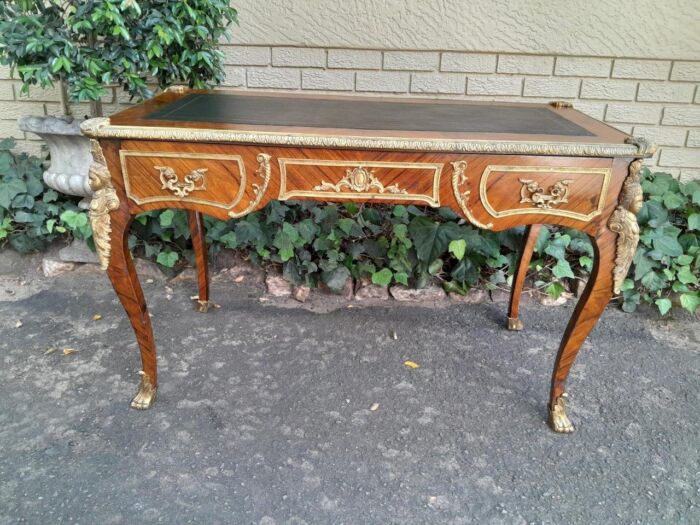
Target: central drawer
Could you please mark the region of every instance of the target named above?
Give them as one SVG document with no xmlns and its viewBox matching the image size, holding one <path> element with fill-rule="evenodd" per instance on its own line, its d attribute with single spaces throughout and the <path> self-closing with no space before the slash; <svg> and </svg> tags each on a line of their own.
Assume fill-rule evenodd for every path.
<svg viewBox="0 0 700 525">
<path fill-rule="evenodd" d="M 378 200 L 416 202 L 422 202 L 434 207 L 439 207 L 439 186 L 443 163 L 372 160 L 355 160 L 295 158 L 279 158 L 280 180 L 279 200 L 311 198 L 353 200 Z"/>
</svg>

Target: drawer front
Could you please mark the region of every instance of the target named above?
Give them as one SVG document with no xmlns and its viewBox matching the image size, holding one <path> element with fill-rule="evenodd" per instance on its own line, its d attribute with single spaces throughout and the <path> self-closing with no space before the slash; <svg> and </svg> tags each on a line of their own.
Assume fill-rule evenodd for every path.
<svg viewBox="0 0 700 525">
<path fill-rule="evenodd" d="M 378 200 L 422 202 L 434 207 L 439 206 L 439 186 L 443 163 L 378 161 L 309 159 L 279 158 L 280 176 L 280 200 L 312 197 L 321 199 L 366 200 Z"/>
<path fill-rule="evenodd" d="M 551 166 L 531 166 L 488 165 L 481 176 L 479 189 L 481 201 L 484 208 L 490 215 L 496 218 L 522 214 L 536 214 L 562 216 L 583 221 L 588 221 L 602 213 L 612 172 L 611 168 Z"/>
<path fill-rule="evenodd" d="M 190 202 L 228 209 L 234 207 L 242 198 L 246 181 L 246 172 L 242 157 L 237 155 L 209 153 L 145 151 L 121 150 L 120 156 L 126 194 L 134 202 L 139 205 L 154 202 Z"/>
</svg>

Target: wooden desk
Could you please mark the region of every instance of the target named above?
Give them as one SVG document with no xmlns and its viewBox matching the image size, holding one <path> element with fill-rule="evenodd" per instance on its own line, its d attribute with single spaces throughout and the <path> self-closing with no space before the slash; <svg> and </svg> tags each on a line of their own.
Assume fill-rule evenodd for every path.
<svg viewBox="0 0 700 525">
<path fill-rule="evenodd" d="M 477 227 L 497 231 L 528 224 L 522 257 L 515 276 L 507 323 L 508 329 L 523 329 L 517 314 L 520 294 L 540 224 L 552 224 L 576 228 L 591 236 L 596 260 L 590 278 L 567 327 L 555 360 L 549 403 L 550 422 L 554 431 L 567 432 L 574 430 L 565 410 L 565 382 L 579 349 L 629 269 L 640 234 L 635 217 L 641 203 L 640 158 L 652 155 L 655 148 L 578 112 L 565 103 L 538 104 L 476 103 L 449 100 L 343 97 L 223 91 L 209 92 L 177 88 L 107 119 L 85 121 L 82 132 L 94 139 L 91 185 L 95 192 L 90 211 L 97 252 L 136 333 L 143 365 L 140 388 L 130 406 L 144 410 L 154 402 L 157 387 L 156 348 L 148 312 L 127 245 L 128 230 L 135 213 L 164 208 L 188 209 L 199 278 L 199 310 L 207 311 L 209 295 L 202 213 L 224 220 L 239 217 L 260 209 L 272 200 L 360 201 L 449 207 Z"/>
</svg>

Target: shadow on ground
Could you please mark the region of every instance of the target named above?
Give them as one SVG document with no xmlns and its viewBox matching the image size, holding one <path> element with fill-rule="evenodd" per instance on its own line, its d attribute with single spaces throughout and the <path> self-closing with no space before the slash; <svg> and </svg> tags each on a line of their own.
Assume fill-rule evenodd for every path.
<svg viewBox="0 0 700 525">
<path fill-rule="evenodd" d="M 555 435 L 545 425 L 549 376 L 560 337 L 573 308 L 548 308 L 532 303 L 524 307 L 525 332 L 515 333 L 504 330 L 505 304 L 429 307 L 344 307 L 322 314 L 260 302 L 258 290 L 228 282 L 215 285 L 214 298 L 222 307 L 207 314 L 193 313 L 189 299 L 196 285 L 179 282 L 166 294 L 162 281 L 145 285 L 159 347 L 160 387 L 158 400 L 151 411 L 139 412 L 127 408 L 138 382 L 139 358 L 131 329 L 104 275 L 87 271 L 67 274 L 23 294 L 8 291 L 0 307 L 0 523 L 303 523 L 622 523 L 699 522 L 699 325 L 687 315 L 661 322 L 652 314 L 626 315 L 610 307 L 581 352 L 569 382 L 570 411 L 578 432 L 569 436 Z M 411 370 L 401 363 L 409 358 L 421 366 Z M 79 351 L 65 356 L 64 347 Z"/>
</svg>

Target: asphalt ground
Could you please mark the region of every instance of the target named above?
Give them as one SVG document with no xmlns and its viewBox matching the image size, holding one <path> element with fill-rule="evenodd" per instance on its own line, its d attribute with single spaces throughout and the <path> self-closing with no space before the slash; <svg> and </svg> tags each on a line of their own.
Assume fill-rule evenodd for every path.
<svg viewBox="0 0 700 525">
<path fill-rule="evenodd" d="M 104 274 L 86 268 L 51 279 L 2 277 L 0 289 L 0 524 L 232 523 L 236 524 L 541 523 L 700 523 L 700 322 L 681 312 L 661 321 L 650 309 L 630 316 L 610 306 L 583 347 L 569 381 L 569 412 L 578 430 L 572 435 L 555 435 L 546 424 L 546 399 L 555 352 L 573 306 L 547 307 L 531 302 L 523 305 L 524 332 L 505 331 L 505 303 L 362 306 L 356 302 L 318 297 L 303 309 L 291 300 L 264 300 L 260 287 L 222 279 L 213 286 L 213 299 L 222 306 L 206 314 L 194 313 L 189 297 L 197 292 L 194 282 L 167 283 L 156 280 L 144 285 L 158 342 L 160 382 L 157 402 L 150 411 L 134 411 L 127 405 L 137 386 L 140 361 L 131 328 Z M 405 367 L 404 360 L 413 360 L 419 368 Z"/>
</svg>

